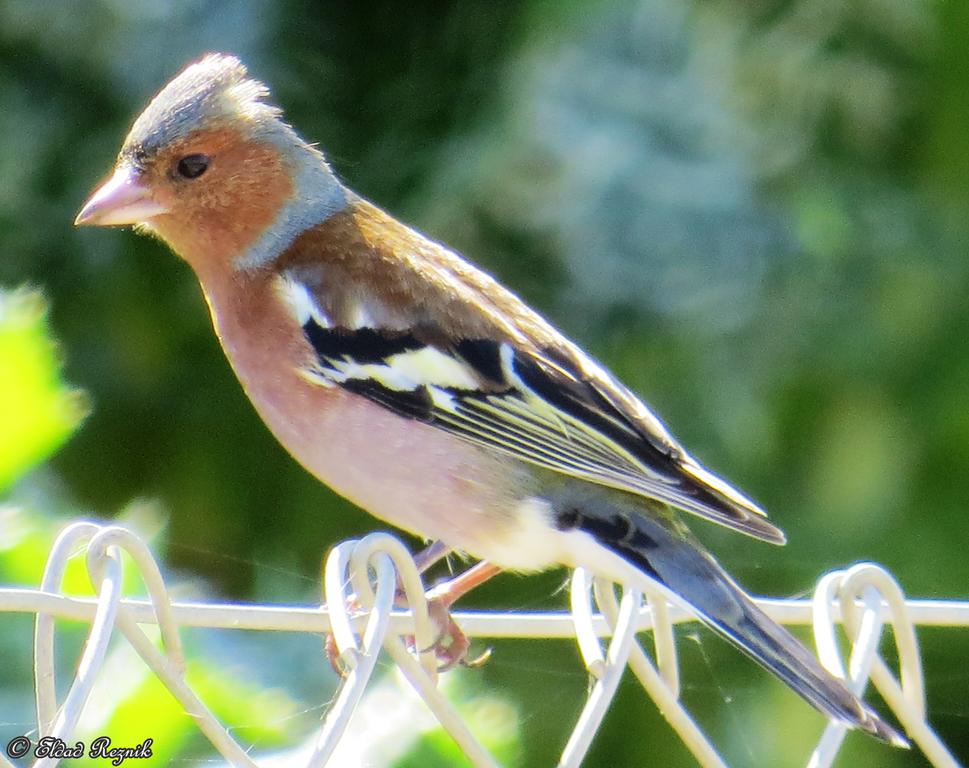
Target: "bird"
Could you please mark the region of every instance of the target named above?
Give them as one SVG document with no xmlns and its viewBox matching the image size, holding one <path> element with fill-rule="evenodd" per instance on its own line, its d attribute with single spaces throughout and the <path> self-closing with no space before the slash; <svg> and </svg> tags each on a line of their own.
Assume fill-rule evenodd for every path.
<svg viewBox="0 0 969 768">
<path fill-rule="evenodd" d="M 211 53 L 188 65 L 159 91 L 131 125 L 111 174 L 76 215 L 76 225 L 126 226 L 164 241 L 196 274 L 226 356 L 256 410 L 280 443 L 310 473 L 371 515 L 439 545 L 432 559 L 452 549 L 478 559 L 464 588 L 502 571 L 536 572 L 555 567 L 583 567 L 616 583 L 648 590 L 657 587 L 788 685 L 824 715 L 896 746 L 906 740 L 826 669 L 800 641 L 765 614 L 688 529 L 682 512 L 772 544 L 783 544 L 786 538 L 755 502 L 704 467 L 687 452 L 639 397 L 520 298 L 458 253 L 414 230 L 354 192 L 337 177 L 322 152 L 288 124 L 267 89 L 233 54 Z"/>
</svg>

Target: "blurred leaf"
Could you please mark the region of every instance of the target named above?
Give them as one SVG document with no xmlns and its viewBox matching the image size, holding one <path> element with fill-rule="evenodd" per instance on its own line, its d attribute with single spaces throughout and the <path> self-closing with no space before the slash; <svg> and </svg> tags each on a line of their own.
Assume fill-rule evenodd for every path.
<svg viewBox="0 0 969 768">
<path fill-rule="evenodd" d="M 49 507 L 55 506 L 55 501 L 37 489 L 31 489 L 40 496 L 23 505 L 13 504 L 0 506 L 0 531 L 4 532 L 0 540 L 0 577 L 5 582 L 29 585 L 40 585 L 49 554 L 56 537 L 67 523 L 63 517 L 52 514 L 42 507 L 41 501 L 49 501 Z M 163 529 L 164 517 L 158 504 L 142 501 L 129 504 L 113 522 L 133 531 L 144 541 L 154 544 L 157 552 Z M 81 547 L 67 559 L 61 583 L 61 592 L 75 596 L 90 596 L 94 594 L 87 568 L 85 549 Z M 125 594 L 133 596 L 146 594 L 145 587 L 137 568 L 128 554 L 123 552 L 124 573 L 123 586 Z M 81 514 L 73 509 L 70 522 L 81 520 Z"/>
<path fill-rule="evenodd" d="M 520 765 L 522 751 L 518 712 L 510 702 L 496 696 L 484 695 L 475 690 L 468 675 L 457 676 L 448 675 L 447 695 L 453 701 L 457 701 L 457 709 L 468 728 L 495 757 L 501 765 L 512 766 Z M 438 726 L 423 734 L 406 755 L 394 763 L 396 768 L 446 768 L 471 764 L 460 748 L 442 727 Z"/>
<path fill-rule="evenodd" d="M 0 290 L 0 493 L 28 469 L 47 458 L 63 444 L 89 411 L 83 393 L 69 388 L 62 380 L 55 346 L 49 336 L 46 305 L 41 295 L 35 291 L 21 290 L 10 292 Z"/>
<path fill-rule="evenodd" d="M 122 643 L 111 652 L 100 675 L 78 731 L 78 737 L 88 743 L 98 736 L 107 735 L 115 746 L 133 747 L 152 738 L 153 760 L 148 764 L 167 765 L 196 745 L 202 753 L 210 754 L 212 749 L 200 734 L 195 721 L 127 643 Z M 262 747 L 283 745 L 295 737 L 292 728 L 296 703 L 284 692 L 277 689 L 263 690 L 245 679 L 253 670 L 241 670 L 222 665 L 222 659 L 209 657 L 189 650 L 190 661 L 187 677 L 192 688 L 220 721 L 230 725 L 240 742 L 259 743 Z M 79 763 L 83 765 L 100 766 L 104 761 L 90 760 Z M 146 629 L 150 636 L 158 637 L 157 628 Z"/>
</svg>

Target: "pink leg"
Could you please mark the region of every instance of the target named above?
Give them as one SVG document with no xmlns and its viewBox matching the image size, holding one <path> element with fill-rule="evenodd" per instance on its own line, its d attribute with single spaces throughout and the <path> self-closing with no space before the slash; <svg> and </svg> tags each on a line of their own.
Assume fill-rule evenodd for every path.
<svg viewBox="0 0 969 768">
<path fill-rule="evenodd" d="M 448 609 L 459 599 L 500 572 L 501 568 L 486 561 L 481 561 L 457 576 L 429 590 L 427 594 L 429 600 L 438 600 Z"/>
<path fill-rule="evenodd" d="M 474 659 L 466 659 L 471 642 L 450 615 L 450 609 L 456 601 L 475 588 L 500 572 L 500 568 L 486 561 L 481 561 L 456 577 L 433 588 L 427 592 L 429 614 L 440 628 L 439 638 L 432 647 L 441 663 L 440 670 L 444 671 L 458 664 L 469 667 L 476 667 L 485 663 L 491 655 L 490 648 Z"/>
<path fill-rule="evenodd" d="M 434 565 L 453 551 L 451 547 L 438 540 L 433 542 L 416 554 L 413 558 L 419 572 L 423 574 Z"/>
</svg>

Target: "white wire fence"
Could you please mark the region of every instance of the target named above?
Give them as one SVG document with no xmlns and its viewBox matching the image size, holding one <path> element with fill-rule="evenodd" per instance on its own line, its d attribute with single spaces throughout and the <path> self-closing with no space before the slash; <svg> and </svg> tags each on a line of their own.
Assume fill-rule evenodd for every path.
<svg viewBox="0 0 969 768">
<path fill-rule="evenodd" d="M 0 588 L 0 611 L 36 614 L 34 657 L 37 739 L 48 735 L 69 743 L 104 663 L 111 638 L 119 632 L 178 701 L 215 748 L 232 766 L 258 766 L 246 745 L 239 744 L 190 686 L 178 630 L 186 627 L 332 633 L 346 675 L 330 705 L 305 766 L 319 768 L 330 760 L 369 684 L 381 649 L 389 656 L 474 766 L 498 766 L 498 762 L 473 734 L 438 687 L 437 658 L 431 650 L 439 630 L 430 615 L 419 572 L 404 544 L 381 532 L 337 546 L 328 557 L 324 573 L 323 608 L 172 602 L 157 564 L 145 543 L 128 529 L 79 521 L 67 527 L 52 546 L 40 589 Z M 594 684 L 558 763 L 561 768 L 580 766 L 628 667 L 703 768 L 726 765 L 679 700 L 679 674 L 673 626 L 692 617 L 666 601 L 660 591 L 643 595 L 632 589 L 620 590 L 580 569 L 572 575 L 570 612 L 516 613 L 455 612 L 454 618 L 468 635 L 479 638 L 575 638 Z M 810 600 L 760 600 L 760 605 L 778 622 L 812 626 L 821 661 L 860 695 L 871 681 L 895 714 L 912 743 L 932 765 L 949 768 L 960 765 L 929 725 L 915 625 L 969 627 L 969 602 L 907 600 L 889 572 L 871 563 L 824 575 Z M 90 622 L 90 629 L 73 682 L 60 703 L 55 692 L 54 635 L 57 618 Z M 60 593 L 67 562 L 82 548 L 96 597 L 80 599 Z M 845 726 L 831 722 L 805 763 L 811 768 L 833 766 L 845 736 Z M 122 550 L 129 554 L 147 589 L 148 600 L 124 599 Z M 885 628 L 891 627 L 900 661 L 898 677 L 877 652 Z M 837 623 L 844 624 L 851 651 L 845 657 L 835 635 Z M 162 647 L 148 638 L 139 625 L 158 624 Z M 409 611 L 394 610 L 399 588 L 404 589 Z M 643 649 L 639 633 L 652 632 L 652 654 Z M 32 764 L 38 768 L 52 768 L 59 760 L 41 757 Z M 13 763 L 0 753 L 0 768 L 13 768 Z"/>
</svg>

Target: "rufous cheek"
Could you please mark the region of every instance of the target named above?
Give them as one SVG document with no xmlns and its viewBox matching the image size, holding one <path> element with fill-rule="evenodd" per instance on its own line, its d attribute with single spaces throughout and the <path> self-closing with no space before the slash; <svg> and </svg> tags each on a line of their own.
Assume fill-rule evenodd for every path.
<svg viewBox="0 0 969 768">
<path fill-rule="evenodd" d="M 190 186 L 193 182 L 179 182 L 180 188 L 168 187 L 171 215 L 159 218 L 154 228 L 176 251 L 200 272 L 213 261 L 228 264 L 273 227 L 280 211 L 293 194 L 293 184 L 290 175 L 274 146 L 254 142 L 230 144 L 220 135 L 203 142 L 192 141 L 191 149 L 207 149 L 213 153 L 211 176 L 200 178 L 198 185 Z"/>
<path fill-rule="evenodd" d="M 177 209 L 178 199 L 173 190 L 165 184 L 157 184 L 153 186 L 153 197 L 161 203 L 169 212 Z"/>
</svg>

